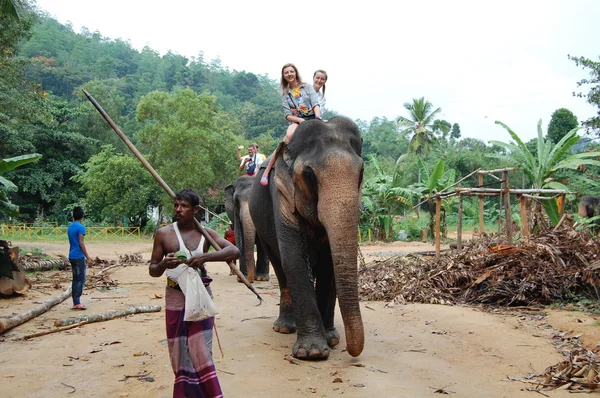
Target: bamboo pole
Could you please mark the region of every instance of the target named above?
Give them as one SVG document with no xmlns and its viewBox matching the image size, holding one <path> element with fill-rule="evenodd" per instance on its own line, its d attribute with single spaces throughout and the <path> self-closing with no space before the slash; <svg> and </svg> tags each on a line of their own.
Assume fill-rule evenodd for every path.
<svg viewBox="0 0 600 398">
<path fill-rule="evenodd" d="M 462 250 L 462 230 L 463 202 L 463 198 L 461 194 L 457 197 L 459 198 L 458 205 L 458 212 L 457 239 L 457 248 L 458 250 Z"/>
<path fill-rule="evenodd" d="M 503 172 L 514 171 L 518 168 L 514 167 L 507 167 L 509 168 L 505 168 L 490 170 L 481 170 L 480 173 L 485 174 L 493 174 Z"/>
<path fill-rule="evenodd" d="M 480 233 L 484 233 L 484 198 L 483 194 L 478 196 L 479 208 L 479 227 Z M 478 175 L 478 185 L 481 187 L 483 184 L 484 176 L 481 172 Z"/>
<path fill-rule="evenodd" d="M 97 101 L 85 90 L 82 90 L 87 98 L 93 105 L 132 152 L 151 174 L 172 199 L 175 199 L 175 194 L 166 183 L 131 142 L 103 109 Z M 230 268 L 247 287 L 256 295 L 259 300 L 259 305 L 264 301 L 262 298 L 252 285 L 243 274 L 231 261 L 227 262 L 227 263 Z M 215 250 L 221 250 L 221 248 L 212 237 L 200 223 L 198 220 L 194 219 L 196 227 Z"/>
<path fill-rule="evenodd" d="M 22 324 L 35 317 L 47 311 L 54 306 L 62 302 L 71 296 L 71 287 L 70 287 L 58 296 L 55 297 L 24 313 L 13 316 L 9 318 L 4 319 L 0 319 L 0 334 L 1 334 L 17 326 Z"/>
<path fill-rule="evenodd" d="M 78 323 L 67 326 L 54 329 L 47 330 L 34 333 L 23 336 L 23 339 L 28 339 L 45 335 L 63 331 L 66 330 L 72 329 L 77 327 L 85 325 L 87 322 L 83 321 Z"/>
<path fill-rule="evenodd" d="M 527 238 L 529 235 L 528 221 L 527 206 L 527 198 L 523 195 L 521 195 L 519 199 L 520 199 L 520 209 L 522 228 L 522 235 Z"/>
<path fill-rule="evenodd" d="M 523 194 L 519 196 L 521 196 L 529 199 L 538 200 L 555 200 L 556 198 L 556 196 L 548 197 L 531 195 L 525 194 Z"/>
<path fill-rule="evenodd" d="M 440 196 L 436 197 L 436 220 L 435 241 L 436 259 L 440 259 L 440 243 L 441 239 L 440 234 L 441 212 L 441 202 L 442 200 Z"/>
<path fill-rule="evenodd" d="M 574 194 L 574 192 L 567 192 L 563 190 L 543 189 L 508 189 L 508 192 L 512 194 L 570 194 Z M 491 193 L 500 194 L 506 191 L 504 188 L 456 188 L 456 191 L 462 193 L 466 193 L 468 192 L 473 194 L 484 193 Z"/>
<path fill-rule="evenodd" d="M 504 190 L 504 201 L 505 219 L 507 242 L 511 246 L 513 242 L 512 229 L 512 217 L 510 205 L 509 181 L 508 170 L 504 171 L 503 170 Z"/>
<path fill-rule="evenodd" d="M 162 308 L 159 306 L 133 306 L 135 307 L 130 307 L 124 310 L 118 310 L 106 312 L 101 314 L 85 315 L 78 317 L 73 317 L 64 319 L 56 320 L 54 324 L 58 327 L 71 325 L 77 323 L 85 321 L 87 323 L 99 322 L 111 320 L 117 318 L 139 313 L 160 312 Z"/>
</svg>

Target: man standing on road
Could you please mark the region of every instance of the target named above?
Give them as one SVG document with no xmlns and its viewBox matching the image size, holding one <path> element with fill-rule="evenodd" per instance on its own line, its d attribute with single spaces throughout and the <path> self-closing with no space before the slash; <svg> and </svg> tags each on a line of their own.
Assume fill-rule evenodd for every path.
<svg viewBox="0 0 600 398">
<path fill-rule="evenodd" d="M 218 251 L 209 253 L 210 244 L 195 226 L 195 215 L 199 209 L 199 195 L 189 188 L 176 193 L 174 202 L 175 222 L 158 230 L 155 237 L 149 272 L 152 277 L 160 277 L 167 272 L 167 285 L 165 294 L 167 339 L 170 358 L 175 377 L 173 398 L 194 397 L 223 397 L 212 358 L 212 332 L 214 324 L 214 316 L 198 321 L 185 321 L 185 296 L 177 280 L 181 274 L 176 268 L 185 262 L 188 267 L 193 268 L 200 274 L 203 283 L 212 298 L 212 293 L 209 285 L 212 280 L 208 275 L 204 263 L 212 261 L 234 261 L 241 255 L 236 247 L 209 228 L 204 228 L 222 249 Z M 174 255 L 179 251 L 186 252 L 187 260 L 182 260 Z"/>
<path fill-rule="evenodd" d="M 68 226 L 67 232 L 70 246 L 69 253 L 69 260 L 71 265 L 73 278 L 72 281 L 72 288 L 73 310 L 86 310 L 87 308 L 81 304 L 80 299 L 85 284 L 86 276 L 87 261 L 91 261 L 86 248 L 84 241 L 86 230 L 81 222 L 84 216 L 83 208 L 78 206 L 73 209 L 73 217 L 74 221 Z"/>
</svg>

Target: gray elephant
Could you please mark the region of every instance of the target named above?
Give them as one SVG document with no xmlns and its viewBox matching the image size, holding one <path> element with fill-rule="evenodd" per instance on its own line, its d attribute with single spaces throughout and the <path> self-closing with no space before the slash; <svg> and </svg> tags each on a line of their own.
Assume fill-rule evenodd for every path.
<svg viewBox="0 0 600 398">
<path fill-rule="evenodd" d="M 251 186 L 255 178 L 248 176 L 242 176 L 236 180 L 235 184 L 225 187 L 225 206 L 227 214 L 234 225 L 234 229 L 236 240 L 236 245 L 240 251 L 240 270 L 248 279 L 251 284 L 255 281 L 269 281 L 269 262 L 263 245 L 257 240 L 255 227 L 249 212 L 248 200 Z M 255 262 L 254 251 L 255 242 L 257 247 L 257 258 Z"/>
<path fill-rule="evenodd" d="M 600 196 L 585 196 L 581 198 L 581 199 L 578 205 L 578 215 L 581 217 L 591 218 L 596 216 L 600 216 Z M 596 220 L 595 225 L 600 228 L 600 220 Z"/>
<path fill-rule="evenodd" d="M 300 124 L 289 144 L 280 143 L 274 172 L 270 173 L 268 187 L 260 184 L 264 168 L 259 170 L 250 193 L 250 211 L 260 240 L 265 243 L 268 255 L 278 279 L 281 293 L 278 319 L 274 323 L 274 330 L 283 333 L 291 333 L 297 330 L 297 339 L 292 351 L 295 357 L 303 359 L 324 359 L 329 357 L 330 348 L 339 343 L 339 334 L 334 326 L 334 311 L 337 296 L 344 324 L 348 353 L 353 356 L 359 356 L 364 347 L 364 332 L 359 304 L 357 275 L 358 231 L 361 187 L 363 178 L 362 141 L 356 124 L 349 119 L 339 117 L 329 121 L 309 120 Z"/>
</svg>

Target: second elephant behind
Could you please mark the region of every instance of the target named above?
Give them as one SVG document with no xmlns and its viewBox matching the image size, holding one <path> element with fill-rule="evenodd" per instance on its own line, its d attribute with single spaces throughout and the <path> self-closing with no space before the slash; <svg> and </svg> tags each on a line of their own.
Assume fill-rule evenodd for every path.
<svg viewBox="0 0 600 398">
<path fill-rule="evenodd" d="M 255 177 L 243 176 L 236 180 L 235 184 L 225 187 L 225 203 L 226 211 L 231 221 L 233 222 L 236 241 L 236 245 L 240 251 L 240 270 L 248 279 L 251 284 L 255 279 L 258 281 L 269 281 L 269 264 L 265 250 L 263 246 L 258 240 L 256 234 L 256 229 L 249 212 L 249 192 Z M 257 258 L 255 262 L 254 249 L 255 243 L 257 248 Z"/>
</svg>

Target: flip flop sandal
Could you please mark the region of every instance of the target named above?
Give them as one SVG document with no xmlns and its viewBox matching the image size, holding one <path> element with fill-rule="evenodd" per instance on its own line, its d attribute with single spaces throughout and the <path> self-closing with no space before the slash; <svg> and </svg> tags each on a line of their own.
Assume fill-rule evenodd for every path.
<svg viewBox="0 0 600 398">
<path fill-rule="evenodd" d="M 77 305 L 73 307 L 72 306 L 72 310 L 86 310 L 88 309 L 84 306 L 80 304 Z"/>
<path fill-rule="evenodd" d="M 261 176 L 260 184 L 264 186 L 268 186 L 269 185 L 269 181 L 268 176 L 266 176 L 263 174 L 262 178 Z"/>
</svg>

